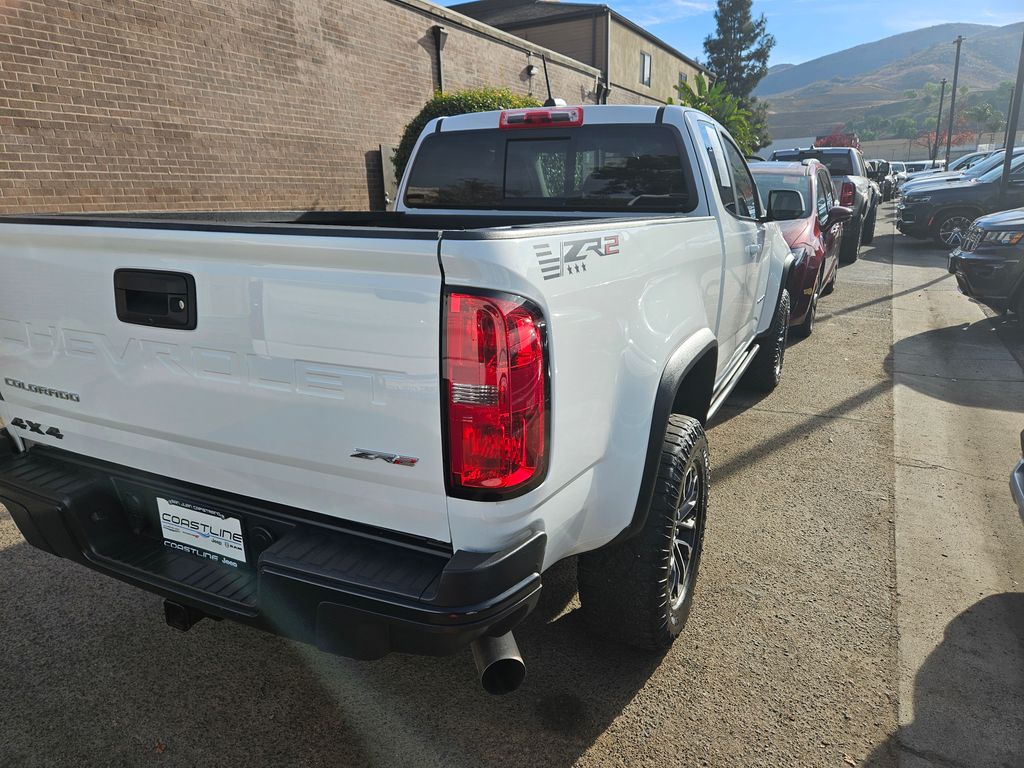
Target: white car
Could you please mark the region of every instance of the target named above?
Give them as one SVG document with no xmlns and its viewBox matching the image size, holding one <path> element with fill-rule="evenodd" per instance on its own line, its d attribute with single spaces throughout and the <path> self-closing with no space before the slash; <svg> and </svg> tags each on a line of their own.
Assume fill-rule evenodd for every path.
<svg viewBox="0 0 1024 768">
<path fill-rule="evenodd" d="M 510 632 L 536 606 L 545 569 L 577 554 L 583 613 L 596 630 L 643 648 L 665 649 L 681 631 L 688 615 L 703 545 L 710 477 L 704 424 L 740 379 L 769 391 L 782 375 L 789 311 L 786 277 L 794 257 L 761 202 L 742 153 L 722 127 L 701 112 L 677 107 L 585 106 L 483 113 L 435 119 L 424 130 L 399 188 L 397 212 L 238 213 L 30 216 L 0 218 L 0 395 L 7 440 L 0 440 L 0 496 L 28 543 L 164 597 L 167 623 L 186 630 L 204 616 L 228 618 L 357 658 L 377 658 L 391 651 L 444 655 L 471 646 L 487 691 L 514 690 L 526 672 Z M 793 207 L 774 193 L 768 207 Z"/>
</svg>

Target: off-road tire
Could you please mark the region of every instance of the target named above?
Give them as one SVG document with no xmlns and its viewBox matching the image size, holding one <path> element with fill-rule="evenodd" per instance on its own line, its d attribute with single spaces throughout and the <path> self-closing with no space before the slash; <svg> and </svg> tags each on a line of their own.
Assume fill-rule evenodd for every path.
<svg viewBox="0 0 1024 768">
<path fill-rule="evenodd" d="M 781 380 L 787 342 L 791 302 L 788 290 L 783 289 L 770 328 L 759 342 L 760 347 L 745 376 L 744 382 L 747 386 L 766 393 L 773 391 Z"/>
<path fill-rule="evenodd" d="M 821 294 L 821 282 L 824 270 L 823 266 L 817 275 L 804 320 L 799 324 L 792 327 L 791 332 L 796 336 L 800 338 L 807 338 L 812 334 L 814 326 L 818 299 Z"/>
<path fill-rule="evenodd" d="M 857 261 L 859 250 L 863 226 L 861 216 L 856 216 L 848 221 L 844 226 L 842 238 L 840 246 L 839 261 L 842 264 L 850 264 Z"/>
<path fill-rule="evenodd" d="M 867 245 L 873 241 L 875 231 L 877 214 L 877 206 L 874 206 L 870 212 L 867 219 L 864 224 L 861 239 L 861 244 Z"/>
<path fill-rule="evenodd" d="M 583 616 L 588 626 L 596 633 L 643 650 L 659 652 L 668 649 L 684 627 L 690 612 L 703 546 L 710 480 L 710 464 L 707 440 L 701 424 L 694 418 L 673 414 L 669 419 L 662 444 L 654 490 L 643 527 L 634 536 L 579 556 L 578 583 Z M 681 530 L 678 518 L 681 502 L 685 501 L 691 471 L 698 481 L 692 527 L 685 527 L 686 535 L 693 539 L 684 591 L 674 592 L 674 560 L 682 550 L 677 546 L 677 536 Z"/>
</svg>

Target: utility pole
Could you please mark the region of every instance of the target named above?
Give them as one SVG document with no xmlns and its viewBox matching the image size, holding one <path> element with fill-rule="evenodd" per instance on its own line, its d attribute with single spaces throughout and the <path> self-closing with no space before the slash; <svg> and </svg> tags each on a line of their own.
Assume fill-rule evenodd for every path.
<svg viewBox="0 0 1024 768">
<path fill-rule="evenodd" d="M 940 102 L 937 119 L 934 144 L 930 159 L 933 161 L 936 159 L 940 140 L 941 120 L 944 102 L 944 97 L 947 81 L 946 77 L 941 80 L 941 87 Z"/>
<path fill-rule="evenodd" d="M 960 60 L 961 46 L 963 39 L 963 35 L 958 35 L 955 41 L 956 47 L 956 51 L 951 98 L 951 105 L 948 126 L 945 156 L 945 164 L 948 169 L 949 161 L 951 140 L 954 120 L 959 66 Z"/>
<path fill-rule="evenodd" d="M 1000 200 L 1005 201 L 1006 192 L 1008 187 L 1011 164 L 1013 158 L 1019 114 L 1021 110 L 1022 87 L 1024 87 L 1024 36 L 1023 34 L 1017 74 L 1011 106 L 1011 111 L 1008 116 L 1007 139 L 1006 148 L 1004 152 L 1002 175 L 1000 179 Z"/>
</svg>

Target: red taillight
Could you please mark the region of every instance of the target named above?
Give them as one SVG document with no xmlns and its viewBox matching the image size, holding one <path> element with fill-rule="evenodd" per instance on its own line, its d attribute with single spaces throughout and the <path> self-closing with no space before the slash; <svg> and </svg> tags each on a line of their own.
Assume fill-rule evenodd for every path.
<svg viewBox="0 0 1024 768">
<path fill-rule="evenodd" d="M 500 298 L 451 292 L 446 298 L 446 322 L 443 358 L 447 415 L 450 483 L 452 491 L 491 491 L 503 494 L 533 487 L 542 480 L 547 460 L 547 391 L 543 317 L 521 298 L 509 296 Z"/>
<path fill-rule="evenodd" d="M 840 205 L 848 207 L 854 205 L 855 193 L 855 185 L 851 182 L 844 182 L 842 185 L 840 195 Z"/>
<path fill-rule="evenodd" d="M 501 112 L 499 123 L 499 128 L 503 130 L 543 127 L 577 127 L 583 125 L 583 109 L 579 107 L 564 107 L 562 108 L 510 110 Z"/>
</svg>

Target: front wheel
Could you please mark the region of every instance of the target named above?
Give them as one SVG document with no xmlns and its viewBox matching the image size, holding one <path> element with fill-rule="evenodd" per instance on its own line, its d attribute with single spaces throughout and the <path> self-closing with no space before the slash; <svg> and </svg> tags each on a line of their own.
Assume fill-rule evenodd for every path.
<svg viewBox="0 0 1024 768">
<path fill-rule="evenodd" d="M 746 374 L 746 383 L 756 389 L 766 393 L 773 391 L 781 380 L 788 337 L 789 318 L 791 306 L 790 297 L 787 289 L 783 289 L 770 327 L 760 342 L 760 347 Z"/>
<path fill-rule="evenodd" d="M 578 582 L 582 613 L 588 625 L 597 633 L 644 650 L 665 651 L 685 627 L 691 607 L 703 546 L 710 480 L 710 464 L 707 440 L 701 424 L 694 418 L 673 414 L 669 419 L 662 445 L 654 491 L 643 528 L 633 537 L 581 555 L 578 562 Z"/>
<path fill-rule="evenodd" d="M 818 272 L 814 285 L 807 311 L 803 321 L 792 328 L 793 333 L 800 338 L 806 338 L 810 336 L 813 331 L 824 268 Z"/>
<path fill-rule="evenodd" d="M 933 227 L 933 238 L 940 247 L 951 249 L 960 246 L 974 219 L 968 212 L 960 211 L 952 211 L 938 215 Z"/>
</svg>

